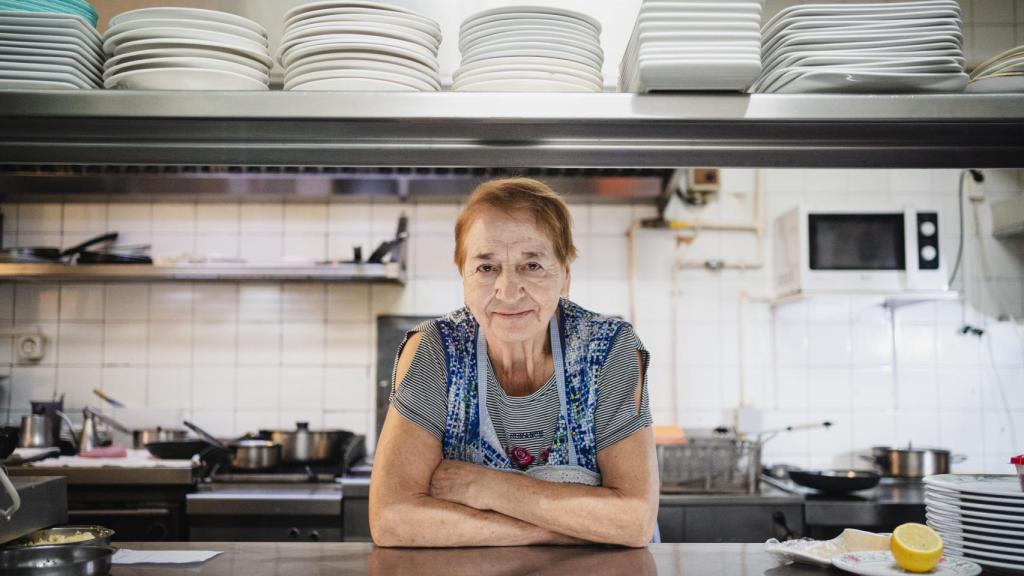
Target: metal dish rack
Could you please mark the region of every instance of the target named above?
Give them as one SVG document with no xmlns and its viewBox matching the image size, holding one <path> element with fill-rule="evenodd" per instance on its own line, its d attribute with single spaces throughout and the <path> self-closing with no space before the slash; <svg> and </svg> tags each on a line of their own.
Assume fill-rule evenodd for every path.
<svg viewBox="0 0 1024 576">
<path fill-rule="evenodd" d="M 659 445 L 657 451 L 662 491 L 666 493 L 734 493 L 753 494 L 758 492 L 761 455 L 761 444 L 756 441 L 716 437 L 693 437 L 684 445 Z"/>
</svg>

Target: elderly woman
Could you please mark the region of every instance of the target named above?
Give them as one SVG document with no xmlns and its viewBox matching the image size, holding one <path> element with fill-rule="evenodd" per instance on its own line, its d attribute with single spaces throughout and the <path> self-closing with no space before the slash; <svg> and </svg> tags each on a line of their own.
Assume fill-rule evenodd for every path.
<svg viewBox="0 0 1024 576">
<path fill-rule="evenodd" d="M 637 547 L 649 544 L 656 530 L 659 482 L 646 383 L 649 355 L 627 322 L 590 312 L 567 299 L 575 254 L 570 213 L 561 198 L 544 184 L 527 178 L 484 182 L 471 196 L 455 226 L 455 262 L 462 277 L 465 307 L 412 330 L 397 354 L 390 407 L 376 450 L 370 493 L 370 527 L 374 542 L 381 546 L 498 546 L 600 543 Z"/>
</svg>

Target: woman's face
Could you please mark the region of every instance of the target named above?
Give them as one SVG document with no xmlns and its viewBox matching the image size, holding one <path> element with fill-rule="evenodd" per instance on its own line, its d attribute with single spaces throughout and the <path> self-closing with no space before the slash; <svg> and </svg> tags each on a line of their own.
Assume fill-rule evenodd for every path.
<svg viewBox="0 0 1024 576">
<path fill-rule="evenodd" d="M 570 282 L 569 270 L 556 259 L 551 238 L 537 226 L 534 218 L 527 212 L 502 212 L 488 207 L 480 212 L 465 236 L 466 259 L 462 271 L 465 303 L 490 339 L 511 343 L 545 337 L 548 324 L 555 312 L 560 296 L 567 296 Z"/>
</svg>

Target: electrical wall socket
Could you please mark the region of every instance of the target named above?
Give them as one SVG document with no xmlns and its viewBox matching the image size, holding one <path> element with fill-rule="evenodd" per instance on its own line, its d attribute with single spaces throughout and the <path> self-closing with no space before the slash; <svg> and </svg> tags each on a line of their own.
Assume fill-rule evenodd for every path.
<svg viewBox="0 0 1024 576">
<path fill-rule="evenodd" d="M 45 356 L 46 346 L 46 342 L 45 337 L 39 334 L 29 334 L 16 337 L 16 350 L 18 363 L 32 363 L 39 362 Z"/>
</svg>

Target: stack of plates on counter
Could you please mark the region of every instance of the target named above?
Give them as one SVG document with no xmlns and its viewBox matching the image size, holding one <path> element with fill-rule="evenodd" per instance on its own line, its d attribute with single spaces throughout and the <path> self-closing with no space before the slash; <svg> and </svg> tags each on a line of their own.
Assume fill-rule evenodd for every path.
<svg viewBox="0 0 1024 576">
<path fill-rule="evenodd" d="M 955 0 L 923 0 L 914 2 L 855 4 L 803 4 L 783 9 L 762 28 L 762 73 L 750 92 L 773 93 L 901 93 L 962 92 L 969 79 L 964 72 L 963 34 L 959 3 Z"/>
<path fill-rule="evenodd" d="M 124 12 L 112 18 L 104 36 L 103 49 L 109 56 L 103 76 L 104 86 L 109 89 L 150 90 L 269 90 L 269 70 L 272 65 L 265 28 L 255 22 L 231 13 L 196 8 L 155 7 Z"/>
<path fill-rule="evenodd" d="M 41 12 L 18 12 L 0 10 L 0 89 L 33 90 L 67 90 L 100 88 L 104 56 L 101 47 L 101 38 L 93 26 L 77 14 Z M 1 7 L 21 3 L 3 2 Z"/>
<path fill-rule="evenodd" d="M 761 70 L 760 39 L 762 0 L 644 0 L 641 7 L 620 67 L 620 91 L 629 92 L 715 90 L 746 90 L 758 76 Z"/>
<path fill-rule="evenodd" d="M 0 0 L 0 12 L 11 12 L 59 14 L 81 17 L 88 25 L 94 28 L 98 21 L 97 13 L 91 4 L 84 0 Z"/>
<path fill-rule="evenodd" d="M 945 474 L 925 477 L 927 523 L 943 537 L 946 555 L 969 559 L 987 568 L 997 571 L 1024 574 L 1024 492 L 1016 475 L 963 475 Z"/>
<path fill-rule="evenodd" d="M 460 29 L 461 66 L 453 75 L 452 89 L 456 91 L 497 92 L 599 92 L 603 90 L 602 70 L 604 58 L 600 43 L 601 25 L 596 19 L 578 12 L 558 8 L 534 6 L 509 6 L 479 12 L 465 20 Z"/>
<path fill-rule="evenodd" d="M 438 22 L 406 8 L 372 1 L 340 1 L 328 0 L 299 6 L 286 13 L 283 34 L 278 59 L 285 71 L 284 90 L 323 91 L 440 91 L 441 87 L 437 57 L 442 34 Z"/>
<path fill-rule="evenodd" d="M 974 93 L 1024 93 L 1024 44 L 1002 53 L 978 66 L 971 75 L 966 91 Z"/>
</svg>

